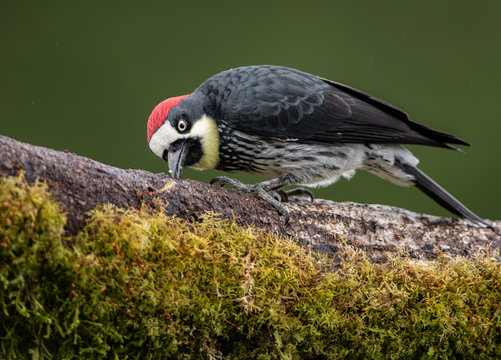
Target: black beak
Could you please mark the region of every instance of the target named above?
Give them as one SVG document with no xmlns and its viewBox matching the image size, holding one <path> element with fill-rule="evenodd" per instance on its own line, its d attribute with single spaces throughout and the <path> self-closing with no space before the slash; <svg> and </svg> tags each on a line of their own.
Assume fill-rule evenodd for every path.
<svg viewBox="0 0 501 360">
<path fill-rule="evenodd" d="M 175 179 L 179 179 L 188 154 L 190 147 L 190 142 L 184 139 L 180 139 L 175 142 L 170 146 L 168 150 L 164 151 L 163 157 L 168 163 L 170 175 Z"/>
</svg>

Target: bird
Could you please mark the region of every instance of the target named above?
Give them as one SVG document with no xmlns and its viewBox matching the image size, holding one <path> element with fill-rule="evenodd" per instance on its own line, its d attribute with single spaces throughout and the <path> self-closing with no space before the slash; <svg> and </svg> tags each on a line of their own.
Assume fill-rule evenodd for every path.
<svg viewBox="0 0 501 360">
<path fill-rule="evenodd" d="M 273 206 L 288 224 L 290 216 L 288 208 L 283 204 L 290 196 L 305 195 L 313 197 L 311 191 L 301 188 L 283 192 L 282 187 L 292 185 L 314 187 L 331 185 L 341 177 L 351 178 L 357 170 L 365 170 L 397 185 L 404 186 L 414 185 L 450 212 L 480 227 L 492 227 L 470 210 L 417 167 L 419 160 L 403 145 L 410 144 L 423 145 L 462 151 L 453 145 L 470 145 L 465 140 L 412 121 L 406 112 L 381 99 L 347 85 L 292 68 L 274 65 L 253 65 L 229 69 L 212 76 L 190 94 L 168 98 L 157 105 L 149 116 L 147 124 L 147 138 L 149 149 L 168 163 L 170 175 L 178 180 L 185 166 L 197 169 L 214 169 L 230 172 L 242 171 L 270 179 L 256 184 L 245 184 L 238 180 L 227 176 L 219 176 L 211 180 L 211 184 L 227 185 L 253 193 Z"/>
</svg>

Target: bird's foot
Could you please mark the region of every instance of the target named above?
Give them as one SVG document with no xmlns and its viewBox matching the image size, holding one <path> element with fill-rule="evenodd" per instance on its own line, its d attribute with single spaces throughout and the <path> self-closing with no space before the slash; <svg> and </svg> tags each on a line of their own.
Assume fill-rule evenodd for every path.
<svg viewBox="0 0 501 360">
<path fill-rule="evenodd" d="M 287 197 L 287 192 L 277 189 L 277 184 L 273 180 L 255 184 L 245 184 L 237 180 L 224 176 L 217 177 L 210 180 L 210 184 L 219 183 L 221 186 L 228 185 L 234 188 L 244 190 L 255 194 L 259 197 L 272 205 L 280 215 L 284 217 L 285 224 L 287 224 L 290 218 L 290 213 L 286 206 L 281 203 L 282 199 L 281 193 L 284 193 Z"/>
<path fill-rule="evenodd" d="M 315 201 L 314 200 L 314 195 L 310 190 L 303 188 L 297 188 L 287 191 L 279 189 L 275 191 L 281 196 L 281 201 L 286 202 L 288 202 L 291 197 L 305 197 L 305 196 L 309 197 L 311 202 Z"/>
</svg>

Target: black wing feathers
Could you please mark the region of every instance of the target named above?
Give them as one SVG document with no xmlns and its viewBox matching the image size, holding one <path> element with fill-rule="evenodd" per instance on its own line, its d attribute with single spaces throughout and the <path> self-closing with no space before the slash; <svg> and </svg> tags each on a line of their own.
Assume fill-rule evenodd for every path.
<svg viewBox="0 0 501 360">
<path fill-rule="evenodd" d="M 426 126 L 411 121 L 409 116 L 406 112 L 383 100 L 375 97 L 367 93 L 341 83 L 322 78 L 319 79 L 353 97 L 368 104 L 401 121 L 409 126 L 410 128 L 418 133 L 442 143 L 449 143 L 469 146 L 470 144 L 463 140 L 453 135 L 438 131 Z"/>
<path fill-rule="evenodd" d="M 212 109 L 216 119 L 223 120 L 236 129 L 261 136 L 288 139 L 292 138 L 304 143 L 373 143 L 420 144 L 456 149 L 449 144 L 469 145 L 466 142 L 456 137 L 413 122 L 405 112 L 386 102 L 354 88 L 293 69 L 276 66 L 249 66 L 226 71 L 216 75 L 208 80 L 197 90 L 202 91 L 210 98 L 208 109 Z"/>
</svg>

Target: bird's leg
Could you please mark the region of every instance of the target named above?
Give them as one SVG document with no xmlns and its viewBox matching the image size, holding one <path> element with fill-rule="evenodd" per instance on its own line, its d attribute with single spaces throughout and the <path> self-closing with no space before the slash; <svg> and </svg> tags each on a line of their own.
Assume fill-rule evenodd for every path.
<svg viewBox="0 0 501 360">
<path fill-rule="evenodd" d="M 288 202 L 289 197 L 300 196 L 309 196 L 312 203 L 314 199 L 313 193 L 309 190 L 304 188 L 296 188 L 291 190 L 285 191 L 280 188 L 287 185 L 293 185 L 297 184 L 300 180 L 296 177 L 292 175 L 286 174 L 277 179 L 271 180 L 267 182 L 272 186 L 271 190 L 273 190 L 279 195 L 282 202 Z"/>
<path fill-rule="evenodd" d="M 214 178 L 209 182 L 212 184 L 219 182 L 222 186 L 227 185 L 250 192 L 254 193 L 264 200 L 271 204 L 275 208 L 279 214 L 284 216 L 286 225 L 289 221 L 290 215 L 289 211 L 285 205 L 281 204 L 282 198 L 279 192 L 285 193 L 287 198 L 287 192 L 283 192 L 279 189 L 284 186 L 298 184 L 298 180 L 295 176 L 286 174 L 278 178 L 255 184 L 245 184 L 235 179 L 224 176 Z"/>
</svg>

